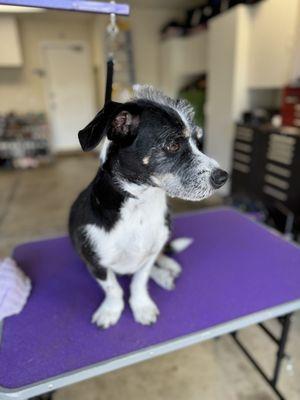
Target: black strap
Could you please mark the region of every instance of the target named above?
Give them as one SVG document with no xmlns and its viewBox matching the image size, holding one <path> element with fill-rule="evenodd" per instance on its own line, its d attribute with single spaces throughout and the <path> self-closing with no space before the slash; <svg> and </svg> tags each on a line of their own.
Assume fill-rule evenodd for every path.
<svg viewBox="0 0 300 400">
<path fill-rule="evenodd" d="M 106 83 L 105 100 L 105 104 L 107 104 L 110 100 L 111 102 L 112 94 L 113 74 L 114 72 L 114 62 L 112 58 L 109 58 L 107 62 L 107 70 Z"/>
</svg>

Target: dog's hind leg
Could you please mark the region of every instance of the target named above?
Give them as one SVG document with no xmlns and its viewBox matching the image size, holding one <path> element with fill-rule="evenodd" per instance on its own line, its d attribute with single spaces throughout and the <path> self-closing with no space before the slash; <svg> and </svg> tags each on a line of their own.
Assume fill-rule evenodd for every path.
<svg viewBox="0 0 300 400">
<path fill-rule="evenodd" d="M 156 264 L 152 267 L 150 276 L 156 284 L 164 289 L 169 290 L 170 290 L 174 289 L 175 285 L 175 280 L 174 276 L 172 276 L 168 270 L 160 268 L 160 267 Z"/>
<path fill-rule="evenodd" d="M 174 259 L 164 254 L 160 254 L 156 262 L 161 269 L 164 270 L 168 271 L 174 278 L 177 278 L 180 274 L 182 271 L 182 269 L 179 263 Z"/>
<path fill-rule="evenodd" d="M 181 273 L 182 269 L 179 263 L 174 259 L 164 253 L 172 254 L 181 252 L 191 245 L 194 240 L 190 238 L 184 237 L 175 239 L 165 245 L 163 252 L 158 257 L 154 265 L 151 270 L 150 276 L 158 285 L 167 290 L 172 290 L 175 286 L 175 280 Z"/>
<path fill-rule="evenodd" d="M 180 274 L 182 269 L 178 262 L 173 259 L 174 258 L 169 257 L 164 254 L 160 254 L 154 266 L 152 267 L 150 276 L 158 285 L 167 290 L 172 290 L 175 286 L 175 280 Z"/>
</svg>

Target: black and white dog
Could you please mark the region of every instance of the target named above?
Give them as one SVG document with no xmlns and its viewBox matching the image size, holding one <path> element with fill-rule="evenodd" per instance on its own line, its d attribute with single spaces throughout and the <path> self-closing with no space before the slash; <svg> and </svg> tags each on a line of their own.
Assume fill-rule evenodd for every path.
<svg viewBox="0 0 300 400">
<path fill-rule="evenodd" d="M 120 317 L 124 306 L 122 291 L 115 274 L 132 274 L 130 304 L 135 320 L 142 324 L 147 325 L 156 322 L 159 311 L 148 292 L 147 284 L 150 277 L 165 289 L 173 288 L 174 279 L 179 275 L 181 269 L 176 261 L 162 253 L 170 234 L 168 209 L 166 195 L 189 200 L 200 200 L 206 198 L 227 181 L 228 174 L 219 168 L 218 163 L 200 152 L 198 146 L 203 131 L 193 122 L 194 113 L 191 106 L 184 100 L 175 101 L 149 86 L 136 86 L 133 100 L 123 104 L 110 102 L 100 111 L 89 125 L 79 132 L 79 140 L 84 151 L 89 151 L 102 142 L 100 157 L 101 165 L 93 181 L 79 196 L 73 205 L 70 213 L 69 230 L 75 248 L 105 293 L 105 299 L 93 315 L 92 321 L 103 328 L 116 324 Z M 172 245 L 177 249 L 185 247 L 186 243 L 180 239 Z"/>
</svg>

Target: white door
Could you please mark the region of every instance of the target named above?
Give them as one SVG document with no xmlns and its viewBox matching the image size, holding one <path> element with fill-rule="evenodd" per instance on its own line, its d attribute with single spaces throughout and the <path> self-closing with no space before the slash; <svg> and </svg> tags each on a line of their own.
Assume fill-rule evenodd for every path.
<svg viewBox="0 0 300 400">
<path fill-rule="evenodd" d="M 73 42 L 57 43 L 48 43 L 43 46 L 43 53 L 45 61 L 47 89 L 47 100 L 49 112 L 52 135 L 52 143 L 54 152 L 61 151 L 76 150 L 80 148 L 77 133 L 82 128 L 95 116 L 95 94 L 93 84 L 93 79 L 92 66 L 88 47 L 82 42 L 77 43 Z"/>
</svg>

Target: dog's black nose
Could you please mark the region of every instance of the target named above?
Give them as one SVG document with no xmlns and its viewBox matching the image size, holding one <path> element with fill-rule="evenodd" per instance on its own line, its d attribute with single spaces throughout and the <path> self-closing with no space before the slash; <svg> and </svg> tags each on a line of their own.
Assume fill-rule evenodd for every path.
<svg viewBox="0 0 300 400">
<path fill-rule="evenodd" d="M 213 187 L 217 189 L 224 185 L 227 180 L 229 175 L 228 174 L 227 172 L 223 170 L 218 168 L 218 169 L 213 170 L 212 174 L 211 172 L 210 180 Z"/>
</svg>

